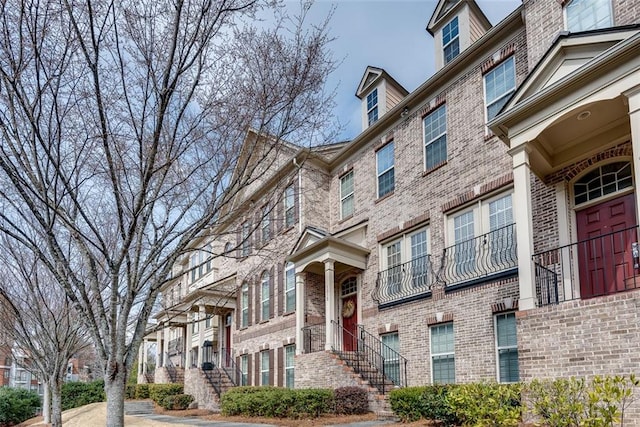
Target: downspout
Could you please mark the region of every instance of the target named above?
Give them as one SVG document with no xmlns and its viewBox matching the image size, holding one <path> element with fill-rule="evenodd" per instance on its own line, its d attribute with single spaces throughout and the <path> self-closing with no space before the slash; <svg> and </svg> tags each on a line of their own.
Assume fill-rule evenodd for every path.
<svg viewBox="0 0 640 427">
<path fill-rule="evenodd" d="M 301 171 L 302 165 L 298 163 L 296 156 L 292 159 L 294 166 L 296 166 L 298 170 L 297 175 L 298 173 L 298 210 L 299 220 L 298 222 L 299 234 L 301 234 L 303 230 L 303 218 L 302 199 L 303 201 L 302 194 L 302 180 Z"/>
</svg>

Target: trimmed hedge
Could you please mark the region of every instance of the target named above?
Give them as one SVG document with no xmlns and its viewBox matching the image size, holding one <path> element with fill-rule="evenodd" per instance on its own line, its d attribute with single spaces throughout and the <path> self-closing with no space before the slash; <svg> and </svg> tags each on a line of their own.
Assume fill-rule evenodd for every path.
<svg viewBox="0 0 640 427">
<path fill-rule="evenodd" d="M 165 397 L 160 404 L 164 409 L 169 410 L 183 410 L 187 409 L 190 403 L 194 400 L 193 396 L 186 394 L 178 394 Z"/>
<path fill-rule="evenodd" d="M 176 395 L 183 394 L 183 384 L 167 383 L 169 384 L 148 384 L 148 397 L 152 399 L 157 404 L 161 405 L 163 401 L 166 397 Z M 143 393 L 141 390 L 141 395 Z"/>
<path fill-rule="evenodd" d="M 334 391 L 326 389 L 288 389 L 272 387 L 237 387 L 222 395 L 220 403 L 222 414 L 227 416 L 238 415 L 280 418 L 296 418 L 316 417 L 332 411 L 334 400 Z"/>
<path fill-rule="evenodd" d="M 86 383 L 80 382 L 75 382 L 63 383 L 61 391 L 62 411 L 86 405 L 91 403 L 102 402 L 106 400 L 104 389 L 104 380 L 97 380 L 95 381 Z"/>
<path fill-rule="evenodd" d="M 449 406 L 447 402 L 447 396 L 450 390 L 456 386 L 451 385 L 432 385 L 434 386 L 410 387 L 392 390 L 389 396 L 389 400 L 393 411 L 403 422 L 413 422 L 421 419 L 436 420 L 441 422 L 446 426 L 451 426 L 456 424 L 457 420 L 454 413 Z"/>
<path fill-rule="evenodd" d="M 358 387 L 342 387 L 335 390 L 335 413 L 343 415 L 363 414 L 368 412 L 368 397 L 367 392 L 365 389 Z"/>
<path fill-rule="evenodd" d="M 0 426 L 11 426 L 22 422 L 34 416 L 41 403 L 40 398 L 35 392 L 20 388 L 0 387 Z"/>
</svg>

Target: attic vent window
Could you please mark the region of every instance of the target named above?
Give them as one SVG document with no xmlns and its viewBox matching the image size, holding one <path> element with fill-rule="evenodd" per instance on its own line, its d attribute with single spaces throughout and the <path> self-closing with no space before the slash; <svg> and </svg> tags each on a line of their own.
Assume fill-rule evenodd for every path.
<svg viewBox="0 0 640 427">
<path fill-rule="evenodd" d="M 378 120 L 378 93 L 376 88 L 372 92 L 367 95 L 367 107 L 368 125 L 370 126 Z"/>
<path fill-rule="evenodd" d="M 577 32 L 610 27 L 612 24 L 611 0 L 572 0 L 567 4 L 565 8 L 567 28 L 570 32 Z"/>
<path fill-rule="evenodd" d="M 460 51 L 459 40 L 459 34 L 458 17 L 456 17 L 446 25 L 443 29 L 442 36 L 443 38 L 442 43 L 443 47 L 444 59 L 445 65 L 452 60 L 458 55 Z"/>
</svg>

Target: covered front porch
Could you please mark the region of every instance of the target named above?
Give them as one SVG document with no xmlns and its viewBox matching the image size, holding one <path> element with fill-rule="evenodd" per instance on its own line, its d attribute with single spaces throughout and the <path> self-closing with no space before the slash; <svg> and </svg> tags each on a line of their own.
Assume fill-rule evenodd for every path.
<svg viewBox="0 0 640 427">
<path fill-rule="evenodd" d="M 520 311 L 580 299 L 584 300 L 640 288 L 640 258 L 638 244 L 638 218 L 640 201 L 636 194 L 640 178 L 640 74 L 640 34 L 637 29 L 614 28 L 561 36 L 488 127 L 509 146 L 513 162 L 518 267 L 520 288 Z"/>
</svg>

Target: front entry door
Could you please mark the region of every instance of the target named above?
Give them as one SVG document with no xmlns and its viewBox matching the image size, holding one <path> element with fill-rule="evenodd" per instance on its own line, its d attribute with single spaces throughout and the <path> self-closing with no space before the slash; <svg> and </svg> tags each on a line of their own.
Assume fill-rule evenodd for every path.
<svg viewBox="0 0 640 427">
<path fill-rule="evenodd" d="M 357 351 L 357 325 L 358 321 L 357 316 L 357 294 L 353 294 L 342 299 L 342 322 L 344 330 L 343 333 L 343 345 L 344 351 Z"/>
<path fill-rule="evenodd" d="M 629 194 L 587 208 L 576 213 L 577 224 L 579 265 L 581 297 L 586 298 L 618 292 L 626 289 L 626 280 L 634 276 L 634 263 L 632 251 L 632 243 L 637 242 L 634 194 Z"/>
<path fill-rule="evenodd" d="M 231 359 L 231 316 L 230 314 L 226 316 L 224 333 L 225 335 L 225 345 L 223 357 L 224 358 L 223 363 L 224 367 L 229 367 Z"/>
</svg>

